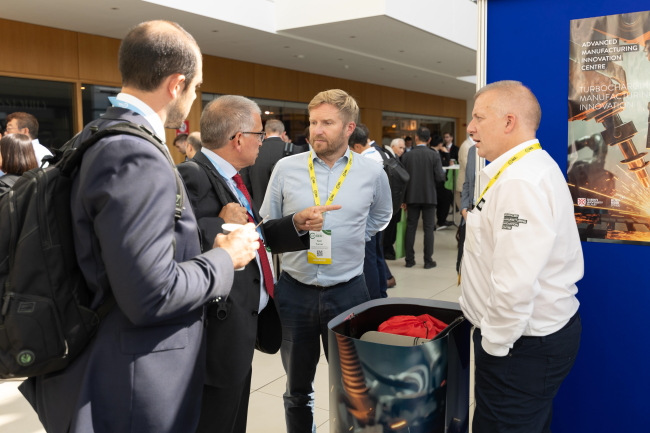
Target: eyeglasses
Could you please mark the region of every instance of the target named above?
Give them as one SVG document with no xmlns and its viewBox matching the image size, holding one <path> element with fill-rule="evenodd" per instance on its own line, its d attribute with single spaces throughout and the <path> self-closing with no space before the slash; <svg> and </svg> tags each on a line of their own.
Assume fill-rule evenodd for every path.
<svg viewBox="0 0 650 433">
<path fill-rule="evenodd" d="M 243 134 L 251 134 L 258 135 L 258 139 L 259 141 L 263 141 L 264 140 L 266 136 L 266 132 L 264 131 L 262 132 L 240 132 Z M 238 134 L 236 134 L 229 138 L 231 139 L 228 140 L 233 140 L 236 136 Z"/>
</svg>

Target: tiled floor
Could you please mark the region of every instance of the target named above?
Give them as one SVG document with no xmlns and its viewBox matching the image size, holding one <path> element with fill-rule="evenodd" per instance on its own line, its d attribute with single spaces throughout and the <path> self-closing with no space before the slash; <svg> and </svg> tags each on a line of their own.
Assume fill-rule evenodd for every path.
<svg viewBox="0 0 650 433">
<path fill-rule="evenodd" d="M 422 250 L 423 235 L 420 228 L 416 238 L 416 266 L 412 268 L 404 268 L 404 259 L 387 262 L 397 281 L 397 286 L 389 291 L 390 297 L 403 297 L 426 298 L 456 302 L 460 294 L 455 271 L 456 253 L 455 227 L 435 232 L 435 248 L 434 258 L 438 267 L 428 270 L 423 269 Z M 247 433 L 280 433 L 285 432 L 284 412 L 282 395 L 285 389 L 285 375 L 279 355 L 267 355 L 255 351 L 252 380 Z M 17 390 L 18 382 L 0 383 L 0 433 L 40 433 L 44 432 L 34 412 Z M 315 419 L 319 432 L 329 432 L 328 366 L 323 354 L 317 369 L 315 384 Z M 473 394 L 470 390 L 470 412 L 473 412 Z"/>
</svg>

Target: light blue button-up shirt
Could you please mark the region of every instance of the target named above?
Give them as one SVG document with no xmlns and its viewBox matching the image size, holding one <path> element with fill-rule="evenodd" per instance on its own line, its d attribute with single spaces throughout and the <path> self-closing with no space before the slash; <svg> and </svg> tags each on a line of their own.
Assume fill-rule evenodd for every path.
<svg viewBox="0 0 650 433">
<path fill-rule="evenodd" d="M 331 211 L 325 214 L 323 230 L 332 230 L 332 264 L 326 265 L 308 264 L 306 251 L 283 253 L 282 269 L 304 284 L 324 286 L 329 286 L 348 281 L 362 273 L 365 251 L 365 242 L 388 225 L 392 215 L 392 202 L 389 182 L 381 164 L 356 154 L 348 174 L 332 204 L 342 206 L 341 210 Z M 289 215 L 315 205 L 308 167 L 309 151 L 281 159 L 274 168 L 260 213 L 274 219 Z M 322 201 L 331 193 L 347 163 L 351 153 L 349 149 L 331 168 L 312 152 L 316 177 L 320 196 Z"/>
</svg>

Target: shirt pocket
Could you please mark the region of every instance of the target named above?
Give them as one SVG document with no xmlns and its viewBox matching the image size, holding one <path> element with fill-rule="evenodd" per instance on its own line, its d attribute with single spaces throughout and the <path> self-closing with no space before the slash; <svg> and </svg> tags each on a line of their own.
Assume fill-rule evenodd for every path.
<svg viewBox="0 0 650 433">
<path fill-rule="evenodd" d="M 481 220 L 480 215 L 473 212 L 467 212 L 466 229 L 466 235 L 464 247 L 465 250 L 474 254 L 477 255 L 481 254 Z"/>
</svg>

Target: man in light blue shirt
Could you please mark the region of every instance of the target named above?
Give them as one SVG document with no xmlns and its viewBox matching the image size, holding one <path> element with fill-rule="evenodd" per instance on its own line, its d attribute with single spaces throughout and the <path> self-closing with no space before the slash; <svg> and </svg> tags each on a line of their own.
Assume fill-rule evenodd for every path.
<svg viewBox="0 0 650 433">
<path fill-rule="evenodd" d="M 352 153 L 348 146 L 348 140 L 355 128 L 359 110 L 356 101 L 343 90 L 329 90 L 318 94 L 309 104 L 310 124 L 310 141 L 313 151 L 284 158 L 278 162 L 272 174 L 260 213 L 274 219 L 289 215 L 316 204 L 342 205 L 342 209 L 325 213 L 322 237 L 320 232 L 311 232 L 312 244 L 311 255 L 304 251 L 283 254 L 282 266 L 284 271 L 276 285 L 275 300 L 283 327 L 282 358 L 287 377 L 287 389 L 284 395 L 288 433 L 316 432 L 313 416 L 313 382 L 320 353 L 320 338 L 328 355 L 327 323 L 339 314 L 370 299 L 363 275 L 365 242 L 388 225 L 392 214 L 392 204 L 388 179 L 381 164 Z M 321 238 L 326 245 L 331 242 L 331 249 L 319 250 L 314 243 Z M 331 264 L 321 264 L 331 255 Z M 311 174 L 310 160 L 314 166 Z M 318 190 L 315 195 L 312 186 Z"/>
</svg>

